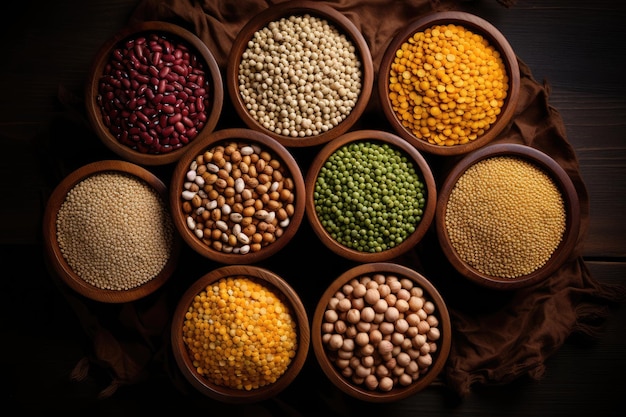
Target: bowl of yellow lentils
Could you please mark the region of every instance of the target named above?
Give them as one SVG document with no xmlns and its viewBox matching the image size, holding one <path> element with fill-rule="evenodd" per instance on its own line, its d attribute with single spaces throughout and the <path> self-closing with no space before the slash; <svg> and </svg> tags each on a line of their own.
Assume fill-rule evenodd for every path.
<svg viewBox="0 0 626 417">
<path fill-rule="evenodd" d="M 180 370 L 191 385 L 204 395 L 225 403 L 253 403 L 273 397 L 290 385 L 299 373 L 305 362 L 308 354 L 310 335 L 309 323 L 305 308 L 296 292 L 282 277 L 265 268 L 246 265 L 231 265 L 218 268 L 204 275 L 189 287 L 180 300 L 173 316 L 171 338 L 174 356 Z"/>
<path fill-rule="evenodd" d="M 464 157 L 450 172 L 442 185 L 436 209 L 436 228 L 440 244 L 445 255 L 458 272 L 477 284 L 494 289 L 516 289 L 539 283 L 548 277 L 568 260 L 578 240 L 580 224 L 580 209 L 578 195 L 574 185 L 564 169 L 552 158 L 538 149 L 516 143 L 502 143 L 488 145 Z"/>
<path fill-rule="evenodd" d="M 519 66 L 513 49 L 499 30 L 486 20 L 467 12 L 448 11 L 429 14 L 415 20 L 395 35 L 384 53 L 379 70 L 378 91 L 385 116 L 398 134 L 422 151 L 439 155 L 460 155 L 479 148 L 490 142 L 507 127 L 514 113 L 519 96 L 520 80 Z"/>
</svg>

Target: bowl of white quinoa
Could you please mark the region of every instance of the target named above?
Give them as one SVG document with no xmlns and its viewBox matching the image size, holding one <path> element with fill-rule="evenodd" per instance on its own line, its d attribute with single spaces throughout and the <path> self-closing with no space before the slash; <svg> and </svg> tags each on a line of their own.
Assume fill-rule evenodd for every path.
<svg viewBox="0 0 626 417">
<path fill-rule="evenodd" d="M 300 147 L 313 146 L 325 143 L 346 132 L 359 118 L 367 106 L 373 87 L 374 73 L 371 54 L 364 38 L 352 21 L 337 10 L 327 5 L 309 1 L 291 1 L 273 5 L 249 21 L 240 32 L 234 42 L 228 59 L 226 75 L 226 89 L 237 113 L 249 128 L 264 132 L 288 147 Z"/>
<path fill-rule="evenodd" d="M 130 162 L 115 160 L 102 160 L 85 165 L 68 174 L 54 189 L 46 205 L 43 221 L 43 233 L 46 258 L 51 269 L 71 288 L 85 297 L 101 302 L 118 303 L 133 301 L 149 295 L 161 287 L 171 276 L 176 266 L 181 245 L 168 209 L 167 187 L 158 177 L 144 168 Z"/>
<path fill-rule="evenodd" d="M 535 148 L 521 144 L 501 143 L 486 146 L 469 154 L 453 167 L 441 187 L 435 215 L 436 228 L 440 245 L 448 260 L 461 275 L 482 286 L 497 289 L 516 289 L 539 283 L 553 273 L 569 259 L 578 239 L 580 224 L 580 209 L 578 196 L 574 185 L 564 169 L 550 156 Z"/>
</svg>

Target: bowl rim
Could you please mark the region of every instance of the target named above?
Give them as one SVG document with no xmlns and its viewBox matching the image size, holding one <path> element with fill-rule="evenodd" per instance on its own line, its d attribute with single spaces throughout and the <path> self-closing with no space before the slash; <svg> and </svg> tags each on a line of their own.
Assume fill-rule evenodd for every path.
<svg viewBox="0 0 626 417">
<path fill-rule="evenodd" d="M 267 399 L 281 392 L 290 385 L 300 372 L 306 361 L 310 344 L 310 329 L 308 316 L 305 307 L 297 293 L 285 279 L 265 267 L 250 265 L 225 265 L 217 268 L 205 274 L 189 286 L 179 300 L 173 315 L 171 326 L 171 343 L 175 360 L 180 370 L 189 383 L 206 396 L 226 403 L 250 403 Z M 241 390 L 213 384 L 196 373 L 188 357 L 182 334 L 183 323 L 185 315 L 193 298 L 210 284 L 231 276 L 244 276 L 261 281 L 266 286 L 273 290 L 284 294 L 289 304 L 292 316 L 297 321 L 298 337 L 297 353 L 285 372 L 275 383 L 249 391 Z"/>
<path fill-rule="evenodd" d="M 200 255 L 217 262 L 224 264 L 252 264 L 267 259 L 281 250 L 291 241 L 297 232 L 304 217 L 306 189 L 302 172 L 294 157 L 288 149 L 271 137 L 261 132 L 245 128 L 227 128 L 212 132 L 193 141 L 179 159 L 175 167 L 171 178 L 170 193 L 170 208 L 175 226 L 185 243 Z M 293 180 L 296 192 L 294 204 L 295 210 L 286 229 L 281 237 L 259 251 L 245 254 L 239 254 L 220 252 L 211 248 L 199 240 L 188 228 L 181 207 L 180 200 L 185 176 L 191 162 L 204 150 L 225 141 L 229 140 L 256 143 L 260 144 L 266 149 L 270 149 L 275 156 L 285 165 Z"/>
<path fill-rule="evenodd" d="M 559 268 L 567 261 L 577 242 L 579 236 L 580 220 L 580 208 L 578 195 L 575 186 L 567 173 L 552 157 L 536 148 L 527 145 L 516 143 L 498 143 L 488 145 L 467 155 L 454 166 L 446 178 L 440 190 L 435 219 L 438 239 L 441 247 L 448 260 L 459 273 L 475 283 L 489 288 L 502 290 L 524 288 L 539 282 L 545 279 Z M 463 262 L 459 257 L 450 240 L 445 223 L 445 215 L 448 199 L 459 178 L 463 175 L 467 168 L 483 160 L 501 156 L 510 156 L 522 159 L 541 169 L 550 177 L 561 193 L 566 211 L 566 225 L 563 237 L 547 263 L 529 274 L 516 278 L 510 278 L 496 277 L 484 274 Z"/>
<path fill-rule="evenodd" d="M 153 32 L 168 33 L 182 40 L 194 49 L 204 61 L 206 72 L 211 77 L 211 102 L 204 127 L 198 133 L 191 143 L 199 138 L 208 134 L 214 130 L 218 122 L 222 110 L 224 94 L 222 75 L 214 55 L 205 43 L 195 34 L 181 26 L 169 22 L 152 20 L 129 25 L 121 29 L 104 43 L 97 52 L 92 61 L 84 92 L 85 103 L 89 122 L 98 137 L 105 146 L 119 156 L 128 161 L 141 165 L 151 166 L 172 164 L 182 155 L 187 145 L 168 153 L 160 154 L 144 154 L 120 143 L 110 132 L 102 120 L 100 107 L 97 103 L 99 81 L 102 75 L 104 68 L 109 61 L 111 50 L 121 42 L 140 34 Z"/>
<path fill-rule="evenodd" d="M 467 12 L 457 11 L 442 11 L 438 12 L 431 12 L 414 20 L 396 34 L 387 47 L 381 61 L 378 79 L 378 93 L 385 116 L 396 132 L 419 150 L 433 154 L 446 156 L 459 155 L 473 151 L 489 143 L 499 135 L 510 122 L 515 112 L 519 98 L 521 79 L 519 66 L 515 52 L 506 38 L 493 24 L 478 16 Z M 501 56 L 509 77 L 509 90 L 501 112 L 496 121 L 485 134 L 475 140 L 463 145 L 445 146 L 432 144 L 425 140 L 417 138 L 401 124 L 391 107 L 388 95 L 388 76 L 396 50 L 414 33 L 438 24 L 454 24 L 463 26 L 482 36 L 489 41 L 490 45 L 500 52 Z"/>
<path fill-rule="evenodd" d="M 311 333 L 311 342 L 316 359 L 324 373 L 331 382 L 345 393 L 360 400 L 379 403 L 397 401 L 413 395 L 427 387 L 439 376 L 447 361 L 451 347 L 452 329 L 449 310 L 441 294 L 429 279 L 420 273 L 406 266 L 391 262 L 376 262 L 357 265 L 345 271 L 332 281 L 319 299 L 312 318 Z M 353 384 L 341 375 L 328 360 L 322 340 L 321 329 L 323 317 L 328 301 L 341 287 L 352 279 L 374 273 L 383 273 L 392 274 L 410 279 L 422 288 L 427 298 L 435 304 L 441 336 L 438 342 L 438 349 L 432 365 L 427 372 L 412 384 L 406 387 L 396 387 L 390 392 L 373 391 Z"/>
<path fill-rule="evenodd" d="M 179 258 L 182 243 L 174 228 L 172 232 L 173 243 L 171 255 L 159 274 L 142 285 L 126 290 L 113 290 L 99 288 L 89 283 L 75 273 L 66 261 L 59 247 L 56 235 L 56 220 L 58 211 L 64 202 L 69 191 L 85 179 L 92 176 L 110 172 L 116 172 L 126 174 L 143 181 L 158 193 L 167 209 L 168 201 L 168 193 L 166 185 L 155 175 L 146 169 L 131 162 L 115 160 L 102 160 L 87 164 L 75 170 L 65 177 L 55 188 L 47 201 L 42 221 L 44 249 L 48 266 L 65 284 L 81 295 L 96 301 L 108 303 L 123 303 L 137 300 L 150 294 L 160 288 L 169 280 L 175 269 Z"/>
<path fill-rule="evenodd" d="M 364 129 L 349 132 L 327 143 L 315 156 L 307 171 L 306 180 L 306 214 L 309 222 L 316 235 L 328 249 L 349 260 L 360 262 L 377 262 L 388 261 L 405 253 L 419 243 L 430 227 L 434 217 L 438 193 L 433 173 L 427 161 L 418 150 L 402 138 L 390 132 Z M 394 247 L 381 252 L 372 253 L 359 251 L 345 246 L 333 239 L 321 223 L 316 213 L 314 198 L 315 184 L 321 168 L 325 162 L 336 150 L 349 143 L 367 141 L 390 144 L 411 158 L 426 189 L 426 204 L 423 210 L 423 215 L 415 231 L 401 243 Z"/>
<path fill-rule="evenodd" d="M 226 80 L 226 89 L 238 115 L 249 128 L 263 132 L 287 147 L 307 147 L 321 145 L 348 131 L 359 119 L 368 105 L 372 93 L 374 82 L 374 71 L 371 53 L 368 45 L 364 37 L 354 23 L 338 10 L 326 4 L 307 0 L 294 0 L 272 5 L 252 18 L 242 29 L 237 36 L 233 44 L 227 61 Z M 249 114 L 239 92 L 238 69 L 242 54 L 248 42 L 255 32 L 261 29 L 271 22 L 290 15 L 305 13 L 325 19 L 350 40 L 354 45 L 361 61 L 362 69 L 361 91 L 355 106 L 350 113 L 340 124 L 325 132 L 314 136 L 294 138 L 276 133 L 265 128 Z"/>
</svg>

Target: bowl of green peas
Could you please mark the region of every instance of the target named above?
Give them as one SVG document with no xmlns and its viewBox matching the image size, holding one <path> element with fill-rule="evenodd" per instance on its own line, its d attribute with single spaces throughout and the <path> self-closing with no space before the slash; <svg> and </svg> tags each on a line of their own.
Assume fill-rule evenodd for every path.
<svg viewBox="0 0 626 417">
<path fill-rule="evenodd" d="M 436 185 L 430 166 L 418 150 L 400 137 L 389 132 L 374 130 L 357 130 L 345 134 L 326 144 L 314 158 L 310 166 L 305 180 L 306 196 L 306 214 L 313 231 L 325 246 L 338 255 L 355 262 L 379 262 L 392 260 L 413 248 L 424 236 L 433 220 L 437 198 Z"/>
</svg>

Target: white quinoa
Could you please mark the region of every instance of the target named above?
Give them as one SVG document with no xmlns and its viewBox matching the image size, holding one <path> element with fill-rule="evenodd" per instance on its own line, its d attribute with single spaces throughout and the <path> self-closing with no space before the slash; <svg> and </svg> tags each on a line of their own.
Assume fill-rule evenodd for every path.
<svg viewBox="0 0 626 417">
<path fill-rule="evenodd" d="M 93 175 L 76 184 L 68 193 L 58 212 L 56 223 L 59 247 L 65 259 L 74 272 L 88 283 L 102 289 L 117 290 L 127 290 L 142 285 L 157 276 L 169 259 L 173 244 L 173 225 L 167 208 L 159 194 L 142 180 L 117 172 L 106 172 Z"/>
</svg>

